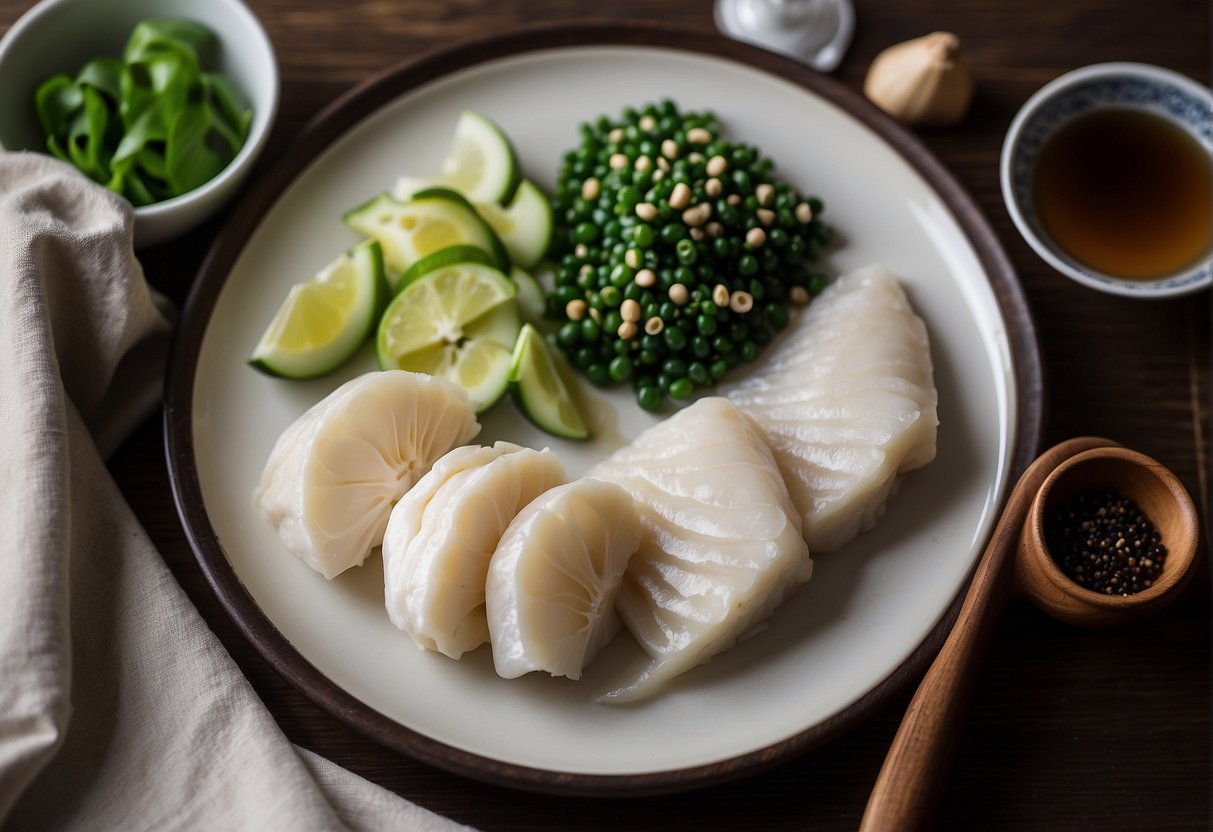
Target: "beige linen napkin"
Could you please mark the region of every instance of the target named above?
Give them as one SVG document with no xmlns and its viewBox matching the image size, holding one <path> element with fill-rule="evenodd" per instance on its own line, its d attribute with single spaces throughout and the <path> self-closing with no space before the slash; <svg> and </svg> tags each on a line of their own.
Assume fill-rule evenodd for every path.
<svg viewBox="0 0 1213 832">
<path fill-rule="evenodd" d="M 124 201 L 47 156 L 0 153 L 0 824 L 16 829 L 452 829 L 455 825 L 289 743 L 175 581 L 117 489 L 103 460 L 157 404 L 169 328 L 131 250 L 131 211 Z"/>
</svg>

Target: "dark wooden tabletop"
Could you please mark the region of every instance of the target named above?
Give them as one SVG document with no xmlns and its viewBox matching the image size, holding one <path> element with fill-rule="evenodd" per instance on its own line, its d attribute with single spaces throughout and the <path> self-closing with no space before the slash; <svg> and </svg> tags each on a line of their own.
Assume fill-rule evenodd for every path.
<svg viewBox="0 0 1213 832">
<path fill-rule="evenodd" d="M 1047 377 L 1047 444 L 1082 433 L 1107 436 L 1155 457 L 1178 473 L 1201 508 L 1207 530 L 1210 295 L 1147 304 L 1083 290 L 1045 266 L 1016 234 L 1001 199 L 996 172 L 1002 137 L 1016 110 L 1036 88 L 1066 71 L 1088 63 L 1121 60 L 1159 64 L 1210 82 L 1210 6 L 1203 0 L 1021 0 L 925 0 L 908 4 L 857 0 L 857 35 L 836 77 L 857 90 L 875 53 L 893 43 L 942 28 L 958 33 L 976 69 L 978 92 L 968 119 L 955 128 L 919 132 L 920 137 L 971 193 L 986 214 L 1018 271 L 1038 326 Z M 1024 605 L 1013 605 L 997 627 L 937 825 L 944 829 L 1204 829 L 1210 826 L 1210 581 L 1204 552 L 1199 572 L 1183 598 L 1156 618 L 1119 630 L 1091 631 L 1065 626 Z M 225 617 L 194 561 L 171 501 L 158 416 L 142 427 L 112 460 L 111 470 L 171 568 L 292 740 L 441 814 L 483 828 L 856 828 L 878 769 L 912 691 L 907 690 L 860 727 L 799 759 L 738 781 L 682 795 L 612 800 L 541 796 L 464 780 L 387 751 L 320 711 L 267 666 Z M 283 103 L 266 158 L 272 159 L 319 109 L 373 72 L 429 49 L 524 22 L 597 17 L 659 20 L 707 30 L 713 27 L 708 0 L 584 4 L 567 0 L 474 2 L 251 0 L 278 50 Z M 220 221 L 216 220 L 175 243 L 143 253 L 150 281 L 180 304 Z M 28 8 L 28 0 L 0 0 L 0 32 Z"/>
</svg>

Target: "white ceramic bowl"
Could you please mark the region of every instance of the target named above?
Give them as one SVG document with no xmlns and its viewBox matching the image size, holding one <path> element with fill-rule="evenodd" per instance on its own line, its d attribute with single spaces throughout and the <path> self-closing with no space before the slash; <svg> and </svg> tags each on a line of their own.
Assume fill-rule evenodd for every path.
<svg viewBox="0 0 1213 832">
<path fill-rule="evenodd" d="M 1056 245 L 1042 226 L 1037 215 L 1032 190 L 1035 165 L 1042 147 L 1056 131 L 1077 117 L 1101 109 L 1138 109 L 1159 116 L 1185 130 L 1213 156 L 1213 91 L 1176 72 L 1151 65 L 1132 63 L 1108 63 L 1089 66 L 1070 72 L 1045 85 L 1026 102 L 1013 121 L 1003 143 L 1000 168 L 1001 187 L 1006 206 L 1015 225 L 1034 250 L 1055 269 L 1082 284 L 1112 294 L 1140 298 L 1164 298 L 1194 293 L 1213 284 L 1213 251 L 1207 251 L 1199 261 L 1177 273 L 1152 280 L 1131 280 L 1098 272 L 1073 259 Z"/>
<path fill-rule="evenodd" d="M 273 48 L 260 22 L 240 0 L 42 0 L 19 19 L 0 40 L 0 147 L 10 150 L 45 150 L 45 143 L 33 105 L 34 90 L 44 80 L 61 71 L 73 76 L 86 61 L 103 56 L 119 57 L 134 25 L 147 18 L 186 18 L 204 24 L 216 34 L 220 45 L 216 69 L 232 80 L 254 110 L 248 138 L 234 160 L 215 178 L 189 193 L 135 210 L 135 246 L 145 247 L 176 236 L 210 216 L 236 191 L 266 143 L 279 104 L 279 74 Z"/>
</svg>

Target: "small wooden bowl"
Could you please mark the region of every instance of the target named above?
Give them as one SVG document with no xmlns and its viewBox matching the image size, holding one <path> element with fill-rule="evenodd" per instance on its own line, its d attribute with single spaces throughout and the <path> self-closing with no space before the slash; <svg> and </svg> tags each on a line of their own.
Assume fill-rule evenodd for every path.
<svg viewBox="0 0 1213 832">
<path fill-rule="evenodd" d="M 1160 609 L 1180 594 L 1192 575 L 1199 538 L 1199 517 L 1188 492 L 1172 472 L 1156 461 L 1140 453 L 1122 447 L 1104 447 L 1079 453 L 1059 465 L 1045 480 L 1033 501 L 1023 529 L 1015 568 L 1018 587 L 1044 612 L 1068 623 L 1090 626 L 1118 624 L 1139 619 Z M 1084 588 L 1064 574 L 1050 553 L 1045 538 L 1045 521 L 1080 492 L 1111 489 L 1134 501 L 1154 525 L 1167 552 L 1160 575 L 1150 587 L 1132 595 L 1107 595 Z"/>
</svg>

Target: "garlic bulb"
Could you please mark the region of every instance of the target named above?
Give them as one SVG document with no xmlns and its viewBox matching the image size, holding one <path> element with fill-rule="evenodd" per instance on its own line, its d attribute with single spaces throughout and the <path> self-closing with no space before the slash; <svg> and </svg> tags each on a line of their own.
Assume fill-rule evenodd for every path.
<svg viewBox="0 0 1213 832">
<path fill-rule="evenodd" d="M 894 117 L 908 124 L 939 126 L 955 124 L 965 115 L 973 95 L 974 84 L 970 67 L 960 51 L 959 39 L 950 32 L 936 32 L 886 48 L 875 58 L 865 79 L 864 92 L 871 101 Z"/>
</svg>

